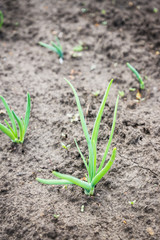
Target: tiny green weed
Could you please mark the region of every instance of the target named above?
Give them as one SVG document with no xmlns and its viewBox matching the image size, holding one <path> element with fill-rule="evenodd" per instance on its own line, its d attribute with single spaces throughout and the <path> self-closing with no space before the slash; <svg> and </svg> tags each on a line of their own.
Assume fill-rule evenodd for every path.
<svg viewBox="0 0 160 240">
<path fill-rule="evenodd" d="M 129 88 L 129 91 L 133 92 L 136 91 L 136 88 Z"/>
<path fill-rule="evenodd" d="M 4 19 L 2 11 L 0 11 L 0 30 L 3 24 L 4 20 Z"/>
<path fill-rule="evenodd" d="M 41 42 L 39 42 L 40 45 L 58 54 L 58 55 L 60 59 L 60 63 L 63 63 L 63 52 L 62 47 L 58 38 L 56 36 L 56 43 L 55 43 L 51 41 L 51 45 Z"/>
<path fill-rule="evenodd" d="M 153 12 L 156 13 L 158 12 L 158 8 L 153 8 Z"/>
<path fill-rule="evenodd" d="M 26 109 L 25 118 L 24 120 L 21 116 L 21 119 L 16 115 L 14 111 L 11 111 L 11 110 L 4 98 L 1 95 L 0 98 L 2 101 L 3 105 L 4 105 L 9 117 L 12 124 L 12 128 L 10 125 L 7 121 L 8 120 L 4 120 L 7 126 L 7 127 L 4 125 L 0 123 L 0 130 L 8 136 L 13 142 L 18 143 L 23 143 L 25 134 L 26 133 L 29 122 L 30 114 L 30 96 L 28 92 L 27 95 L 27 104 Z M 19 133 L 18 135 L 16 123 L 17 122 L 19 129 Z"/>
<path fill-rule="evenodd" d="M 143 89 L 145 88 L 144 83 L 142 79 L 142 78 L 138 72 L 131 64 L 127 63 L 127 65 L 130 69 L 136 76 L 140 84 L 140 88 Z"/>
<path fill-rule="evenodd" d="M 84 49 L 82 44 L 75 46 L 73 49 L 74 52 L 80 52 L 84 50 L 82 49 Z"/>
<path fill-rule="evenodd" d="M 114 130 L 115 129 L 116 117 L 118 105 L 119 95 L 117 98 L 115 106 L 113 121 L 110 136 L 101 162 L 98 168 L 97 165 L 97 141 L 100 124 L 105 105 L 113 79 L 110 82 L 104 96 L 95 121 L 94 126 L 92 133 L 92 137 L 90 138 L 86 124 L 83 112 L 81 106 L 79 98 L 75 89 L 71 83 L 66 79 L 65 79 L 71 88 L 74 94 L 76 101 L 80 117 L 82 128 L 87 142 L 88 148 L 89 156 L 88 160 L 86 159 L 80 149 L 76 140 L 75 141 L 76 146 L 83 161 L 86 168 L 87 172 L 86 178 L 87 182 L 79 179 L 70 175 L 64 174 L 58 173 L 60 172 L 53 171 L 53 174 L 57 177 L 61 179 L 59 180 L 49 180 L 38 178 L 37 179 L 40 183 L 54 185 L 63 185 L 74 184 L 79 186 L 84 189 L 86 195 L 92 195 L 94 194 L 94 190 L 96 185 L 109 170 L 111 167 L 115 159 L 116 153 L 116 148 L 113 148 L 112 154 L 109 161 L 105 164 L 105 163 L 109 150 L 113 136 Z"/>
<path fill-rule="evenodd" d="M 104 9 L 102 9 L 101 12 L 102 15 L 105 15 L 106 14 L 106 10 Z"/>
<path fill-rule="evenodd" d="M 88 50 L 88 45 L 87 47 L 84 43 L 80 42 L 79 41 L 79 45 L 75 46 L 73 49 L 74 52 L 81 52 L 85 50 Z"/>
<path fill-rule="evenodd" d="M 60 215 L 55 214 L 52 216 L 56 219 L 58 219 Z"/>
<path fill-rule="evenodd" d="M 70 143 L 69 145 L 65 145 L 62 141 L 61 144 L 62 148 L 66 149 L 67 151 L 70 146 Z"/>
<path fill-rule="evenodd" d="M 121 96 L 123 98 L 125 95 L 124 91 L 119 91 L 120 98 Z"/>
<path fill-rule="evenodd" d="M 129 201 L 128 203 L 133 206 L 136 202 L 136 200 L 132 201 Z"/>
<path fill-rule="evenodd" d="M 96 90 L 98 91 L 92 92 L 92 95 L 95 97 L 99 96 L 100 92 L 100 90 Z"/>
</svg>

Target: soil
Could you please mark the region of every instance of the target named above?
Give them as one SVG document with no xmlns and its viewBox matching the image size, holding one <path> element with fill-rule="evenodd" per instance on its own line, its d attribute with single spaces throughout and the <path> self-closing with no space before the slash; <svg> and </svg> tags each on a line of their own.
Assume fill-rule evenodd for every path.
<svg viewBox="0 0 160 240">
<path fill-rule="evenodd" d="M 160 130 L 160 25 L 160 0 L 113 1 L 109 0 L 86 1 L 48 0 L 44 1 L 34 0 L 1 0 L 0 8 L 4 16 L 4 23 L 0 31 L 0 80 L 1 86 L 0 93 L 12 107 L 18 115 L 24 115 L 25 110 L 27 91 L 31 94 L 32 108 L 28 130 L 23 144 L 13 144 L 7 136 L 0 132 L 0 164 L 1 168 L 0 209 L 0 240 L 47 240 L 51 239 L 68 240 L 90 239 L 99 240 L 156 240 L 160 239 Z M 92 197 L 86 196 L 81 188 L 73 185 L 67 187 L 42 185 L 35 180 L 36 176 L 50 179 L 54 178 L 51 171 L 55 170 L 81 178 L 85 176 L 85 168 L 74 142 L 75 137 L 84 155 L 88 155 L 87 147 L 80 121 L 71 121 L 70 115 L 74 116 L 77 112 L 76 102 L 71 89 L 64 81 L 64 77 L 68 78 L 77 90 L 85 115 L 89 132 L 91 133 L 97 112 L 110 79 L 115 79 L 110 91 L 99 132 L 98 145 L 98 160 L 102 158 L 109 135 L 113 117 L 114 107 L 118 91 L 124 91 L 125 95 L 120 98 L 115 131 L 112 147 L 117 146 L 116 161 L 109 172 L 97 185 L 95 193 Z M 47 43 L 55 40 L 55 35 L 59 38 L 64 50 L 64 63 L 60 64 L 57 55 L 40 46 L 39 41 Z M 127 61 L 139 71 L 145 82 L 145 90 L 140 90 L 141 100 L 137 100 L 136 96 L 139 89 L 139 84 L 132 72 L 126 66 Z M 73 48 L 78 45 L 81 40 L 86 49 L 73 57 Z M 0 107 L 0 122 L 7 118 L 2 101 Z M 68 150 L 62 148 L 61 142 L 69 146 Z M 96 97 L 92 93 L 98 90 L 100 94 Z M 137 88 L 133 92 L 128 89 Z M 136 201 L 133 205 L 128 202 Z"/>
</svg>

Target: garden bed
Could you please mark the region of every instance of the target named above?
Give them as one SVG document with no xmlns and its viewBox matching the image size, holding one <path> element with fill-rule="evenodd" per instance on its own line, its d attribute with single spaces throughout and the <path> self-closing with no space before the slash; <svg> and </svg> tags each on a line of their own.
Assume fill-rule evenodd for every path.
<svg viewBox="0 0 160 240">
<path fill-rule="evenodd" d="M 159 163 L 160 141 L 160 111 L 160 5 L 159 0 L 116 1 L 106 0 L 92 1 L 87 0 L 83 2 L 62 0 L 58 1 L 18 0 L 14 1 L 2 0 L 0 4 L 0 8 L 4 16 L 4 23 L 0 31 L 0 80 L 1 86 L 0 93 L 20 117 L 25 111 L 27 92 L 31 94 L 31 115 L 28 130 L 23 144 L 13 144 L 7 136 L 0 132 L 0 155 L 1 177 L 0 198 L 1 240 L 13 240 L 17 239 L 30 240 L 66 239 L 125 240 L 158 240 L 160 236 L 160 167 Z M 117 154 L 115 162 L 108 174 L 97 184 L 94 196 L 87 196 L 80 187 L 73 185 L 67 187 L 42 185 L 35 180 L 37 176 L 49 179 L 53 178 L 52 171 L 54 170 L 81 178 L 85 176 L 85 168 L 74 142 L 75 137 L 84 155 L 88 155 L 87 145 L 82 130 L 80 121 L 70 121 L 73 116 L 78 112 L 74 96 L 71 89 L 63 79 L 68 78 L 77 90 L 84 112 L 90 134 L 91 134 L 95 118 L 105 91 L 110 80 L 114 78 L 102 119 L 98 141 L 98 159 L 101 160 L 108 140 L 113 118 L 114 105 L 119 91 L 124 91 L 124 96 L 120 98 L 112 147 L 117 147 Z M 57 55 L 40 46 L 39 41 L 47 43 L 54 40 L 57 35 L 64 50 L 64 63 L 60 64 Z M 139 90 L 139 82 L 127 66 L 126 62 L 132 64 L 139 72 L 144 79 L 145 89 Z M 84 51 L 74 54 L 73 49 L 79 42 L 83 43 Z M 3 105 L 0 101 L 0 122 L 7 118 Z M 61 146 L 62 141 L 65 145 L 70 145 L 67 151 Z M 140 91 L 140 101 L 136 97 L 138 91 Z M 95 97 L 93 93 L 99 90 L 99 95 Z M 136 91 L 129 91 L 133 87 Z M 136 201 L 132 206 L 131 201 Z"/>
</svg>

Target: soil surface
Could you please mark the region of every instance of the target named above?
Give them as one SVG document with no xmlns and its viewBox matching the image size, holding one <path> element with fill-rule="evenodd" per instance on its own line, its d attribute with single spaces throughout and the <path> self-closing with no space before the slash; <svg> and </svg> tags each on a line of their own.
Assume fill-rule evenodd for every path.
<svg viewBox="0 0 160 240">
<path fill-rule="evenodd" d="M 1 168 L 0 197 L 0 240 L 47 240 L 51 239 L 66 240 L 92 239 L 97 240 L 160 240 L 160 113 L 160 0 L 115 1 L 107 0 L 96 1 L 38 0 L 0 0 L 0 8 L 4 16 L 4 23 L 0 31 L 0 93 L 16 113 L 24 116 L 27 92 L 31 94 L 32 108 L 28 130 L 23 144 L 13 144 L 7 136 L 0 132 L 0 164 Z M 124 97 L 120 97 L 115 132 L 112 147 L 117 147 L 117 154 L 115 162 L 108 174 L 97 184 L 95 195 L 91 197 L 85 195 L 81 188 L 73 185 L 67 187 L 42 185 L 35 180 L 36 176 L 50 179 L 54 178 L 51 171 L 55 170 L 81 178 L 85 176 L 86 170 L 74 142 L 75 137 L 84 155 L 88 156 L 87 147 L 80 121 L 71 121 L 77 112 L 76 102 L 72 91 L 63 78 L 68 78 L 75 87 L 80 98 L 90 134 L 91 134 L 95 118 L 105 91 L 111 78 L 115 79 L 110 91 L 99 132 L 98 145 L 98 161 L 102 158 L 109 136 L 112 123 L 114 107 L 118 91 L 124 91 Z M 40 46 L 39 41 L 47 43 L 55 40 L 55 35 L 59 38 L 64 51 L 64 61 L 61 65 L 56 54 Z M 139 83 L 131 71 L 126 67 L 126 62 L 132 64 L 140 73 L 145 83 L 145 90 L 139 90 Z M 8 118 L 3 105 L 0 101 L 0 122 Z M 73 49 L 80 42 L 84 45 L 84 51 L 73 53 Z M 61 142 L 69 146 L 67 150 L 62 147 Z M 92 94 L 98 90 L 100 94 L 96 97 Z M 128 202 L 136 201 L 133 205 Z M 129 89 L 136 88 L 135 92 Z M 138 94 L 141 99 L 137 100 Z"/>
</svg>

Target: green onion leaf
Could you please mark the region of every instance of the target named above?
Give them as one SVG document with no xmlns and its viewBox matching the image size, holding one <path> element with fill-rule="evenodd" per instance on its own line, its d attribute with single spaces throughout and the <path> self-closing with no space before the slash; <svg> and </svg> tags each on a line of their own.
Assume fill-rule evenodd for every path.
<svg viewBox="0 0 160 240">
<path fill-rule="evenodd" d="M 64 180 L 56 180 L 52 179 L 54 180 L 46 179 L 36 178 L 37 181 L 43 184 L 52 185 L 65 185 L 72 184 L 74 183 Z"/>
<path fill-rule="evenodd" d="M 92 187 L 94 187 L 102 178 L 109 170 L 111 167 L 115 159 L 116 153 L 116 148 L 114 148 L 112 154 L 111 158 L 110 159 L 106 165 L 93 179 L 91 183 Z"/>
<path fill-rule="evenodd" d="M 19 142 L 20 141 L 22 144 L 24 140 L 24 136 L 25 130 L 23 124 L 19 117 L 16 115 L 14 111 L 12 111 L 13 115 L 17 122 L 19 127 L 20 138 Z"/>
<path fill-rule="evenodd" d="M 17 137 L 18 139 L 17 127 L 16 126 L 15 119 L 14 118 L 11 110 L 4 98 L 1 96 L 0 97 L 0 98 L 2 101 L 4 105 L 4 107 L 5 107 L 11 121 L 14 133 L 16 139 Z"/>
<path fill-rule="evenodd" d="M 26 109 L 25 120 L 23 121 L 25 128 L 25 133 L 23 134 L 25 134 L 29 123 L 30 113 L 31 104 L 30 101 L 30 95 L 31 94 L 27 93 L 27 104 Z"/>
<path fill-rule="evenodd" d="M 88 172 L 89 174 L 89 169 L 86 161 L 80 149 L 76 140 L 77 139 L 74 139 L 76 146 L 78 150 L 83 161 Z"/>
<path fill-rule="evenodd" d="M 113 79 L 112 79 L 109 84 L 106 91 L 104 96 L 98 113 L 95 121 L 93 130 L 92 134 L 92 138 L 91 139 L 92 145 L 94 145 L 94 175 L 96 171 L 96 151 L 97 141 L 99 129 L 100 124 L 101 120 L 105 105 L 109 92 L 111 86 L 113 81 Z"/>
<path fill-rule="evenodd" d="M 93 147 L 92 146 L 90 137 L 88 131 L 85 120 L 82 109 L 79 99 L 79 98 L 74 87 L 73 86 L 66 78 L 64 78 L 68 84 L 69 84 L 72 89 L 73 93 L 74 93 L 78 109 L 79 113 L 82 126 L 83 131 L 86 139 L 87 141 L 89 153 L 89 173 L 91 180 L 93 177 L 94 162 L 94 158 Z"/>
<path fill-rule="evenodd" d="M 6 127 L 2 124 L 0 124 L 0 130 L 4 133 L 9 137 L 10 137 L 12 141 L 16 140 L 16 139 L 12 132 Z"/>
<path fill-rule="evenodd" d="M 110 147 L 112 140 L 114 132 L 116 122 L 117 108 L 118 108 L 119 94 L 117 97 L 114 113 L 114 116 L 112 125 L 111 132 L 107 146 L 103 157 L 101 163 L 97 172 L 98 173 L 100 172 L 103 166 L 105 161 Z"/>
<path fill-rule="evenodd" d="M 143 89 L 145 88 L 144 83 L 142 79 L 142 78 L 138 72 L 131 64 L 127 63 L 127 65 L 136 76 L 139 81 L 140 85 L 140 88 Z"/>
<path fill-rule="evenodd" d="M 55 171 L 53 171 L 53 174 L 57 177 L 68 181 L 83 188 L 87 190 L 90 190 L 91 189 L 91 185 L 88 183 L 72 176 L 64 174 L 59 173 Z"/>
</svg>

